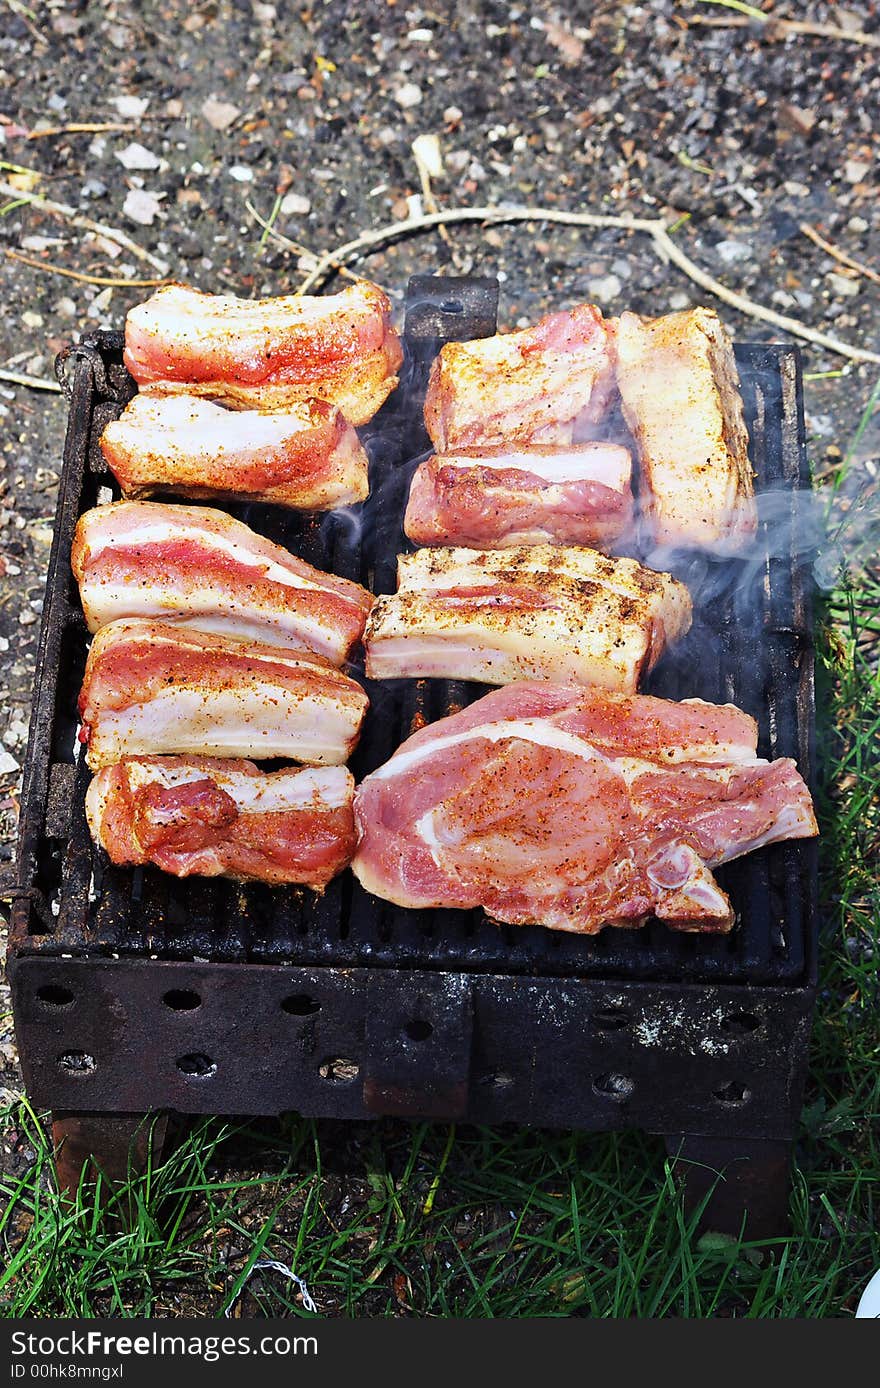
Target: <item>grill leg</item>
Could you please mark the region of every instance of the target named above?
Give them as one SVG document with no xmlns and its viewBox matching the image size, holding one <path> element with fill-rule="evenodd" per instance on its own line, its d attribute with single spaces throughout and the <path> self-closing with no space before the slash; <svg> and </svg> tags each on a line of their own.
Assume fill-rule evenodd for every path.
<svg viewBox="0 0 880 1388">
<path fill-rule="evenodd" d="M 109 1181 L 121 1184 L 144 1171 L 150 1158 L 155 1162 L 160 1159 L 167 1125 L 167 1116 L 157 1115 L 56 1111 L 53 1115 L 52 1128 L 56 1170 L 59 1190 L 71 1194 L 77 1190 L 84 1167 L 91 1161 Z"/>
<path fill-rule="evenodd" d="M 792 1145 L 790 1140 L 719 1138 L 677 1134 L 665 1137 L 667 1152 L 676 1163 L 676 1173 L 682 1182 L 686 1215 L 691 1216 L 709 1195 L 697 1226 L 698 1234 L 712 1231 L 738 1236 L 744 1227 L 746 1237 L 755 1240 L 777 1237 L 788 1231 L 789 1173 Z"/>
</svg>

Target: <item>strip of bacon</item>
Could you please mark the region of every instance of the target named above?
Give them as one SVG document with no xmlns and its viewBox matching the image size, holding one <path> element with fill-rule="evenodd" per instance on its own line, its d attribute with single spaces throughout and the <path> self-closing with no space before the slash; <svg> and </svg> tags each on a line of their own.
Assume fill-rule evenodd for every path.
<svg viewBox="0 0 880 1388">
<path fill-rule="evenodd" d="M 532 678 L 593 683 L 624 692 L 635 692 L 642 671 L 655 665 L 667 642 L 674 642 L 689 629 L 692 609 L 687 589 L 668 575 L 649 570 L 630 559 L 611 559 L 590 549 L 545 545 L 493 551 L 428 548 L 398 558 L 398 593 L 377 599 L 365 629 L 366 671 L 371 678 L 436 677 L 476 680 L 497 684 Z"/>
<path fill-rule="evenodd" d="M 277 410 L 315 398 L 337 405 L 349 422 L 358 426 L 370 420 L 395 386 L 402 353 L 399 338 L 390 323 L 390 304 L 382 290 L 364 279 L 333 296 L 293 296 L 252 300 L 203 293 L 181 284 L 166 285 L 127 313 L 124 362 L 142 390 L 165 394 L 180 392 L 223 400 L 234 408 Z"/>
<path fill-rule="evenodd" d="M 89 767 L 96 770 L 129 755 L 174 754 L 264 758 L 283 757 L 307 763 L 334 765 L 345 763 L 356 743 L 369 700 L 361 686 L 321 657 L 145 620 L 117 621 L 102 628 L 91 642 L 79 704 Z"/>
<path fill-rule="evenodd" d="M 497 920 L 591 934 L 606 926 L 639 926 L 654 914 L 677 929 L 726 931 L 734 924 L 730 902 L 711 876 L 711 867 L 778 840 L 813 836 L 818 832 L 808 791 L 792 760 L 765 762 L 756 756 L 756 723 L 734 707 L 615 695 L 595 688 L 521 682 L 489 694 L 461 712 L 420 730 L 358 787 L 354 801 L 359 844 L 352 867 L 366 890 L 406 908 L 482 907 Z"/>
<path fill-rule="evenodd" d="M 657 544 L 711 548 L 721 542 L 735 545 L 754 533 L 757 521 L 747 435 L 732 344 L 714 311 L 699 308 L 652 319 L 625 312 L 612 326 L 617 378 L 624 414 L 638 446 L 642 481 L 642 508 Z"/>
<path fill-rule="evenodd" d="M 299 510 L 322 511 L 362 501 L 368 494 L 368 460 L 355 431 L 336 408 L 320 400 L 300 401 L 276 412 L 235 412 L 191 395 L 159 396 L 139 394 L 130 402 L 119 419 L 108 424 L 99 440 L 102 453 L 127 498 L 171 491 L 194 499 L 226 497 L 269 502 Z"/>
<path fill-rule="evenodd" d="M 436 449 L 441 453 L 477 447 L 531 443 L 572 443 L 577 429 L 595 422 L 605 414 L 613 387 L 613 371 L 606 329 L 600 309 L 586 303 L 568 311 L 547 316 L 531 328 L 470 342 L 445 344 L 433 364 L 425 404 L 425 424 Z"/>
<path fill-rule="evenodd" d="M 150 618 L 242 639 L 316 652 L 340 666 L 361 638 L 373 598 L 363 587 L 315 568 L 216 509 L 145 502 L 118 502 L 92 509 L 81 516 L 75 531 L 71 561 L 89 628 L 93 633 L 111 621 L 126 618 Z"/>
<path fill-rule="evenodd" d="M 620 538 L 632 524 L 631 457 L 625 448 L 610 444 L 589 443 L 564 447 L 533 445 L 432 455 L 420 464 L 413 477 L 404 523 L 406 535 L 417 545 L 447 544 L 480 548 L 501 548 L 548 543 L 608 547 Z"/>
<path fill-rule="evenodd" d="M 150 863 L 175 876 L 221 876 L 279 884 L 303 884 L 319 890 L 349 864 L 355 844 L 352 804 L 354 780 L 346 768 L 292 768 L 266 774 L 250 761 L 187 757 L 127 758 L 96 773 L 86 794 L 86 812 L 91 834 L 116 864 L 139 866 Z"/>
</svg>

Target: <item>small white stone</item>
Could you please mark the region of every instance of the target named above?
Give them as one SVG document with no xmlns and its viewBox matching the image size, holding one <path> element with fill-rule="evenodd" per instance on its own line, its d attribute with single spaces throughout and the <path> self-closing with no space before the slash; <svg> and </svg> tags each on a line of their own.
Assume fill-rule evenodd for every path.
<svg viewBox="0 0 880 1388">
<path fill-rule="evenodd" d="M 432 30 L 425 28 L 417 28 L 408 32 L 407 37 L 407 41 L 415 43 L 430 43 L 433 39 L 434 35 Z"/>
<path fill-rule="evenodd" d="M 417 106 L 422 100 L 422 91 L 420 87 L 413 83 L 405 83 L 395 92 L 395 99 L 402 108 L 411 108 Z"/>
<path fill-rule="evenodd" d="M 439 139 L 436 134 L 421 134 L 414 139 L 411 146 L 412 151 L 418 165 L 424 168 L 429 178 L 442 178 L 444 174 L 444 162 Z"/>
<path fill-rule="evenodd" d="M 124 150 L 116 152 L 115 157 L 127 170 L 150 171 L 158 169 L 161 165 L 161 159 L 140 143 L 134 142 L 127 146 Z"/>
<path fill-rule="evenodd" d="M 158 195 L 140 188 L 134 188 L 129 191 L 123 203 L 123 213 L 131 220 L 141 225 L 150 226 L 160 211 L 160 199 Z"/>
<path fill-rule="evenodd" d="M 587 287 L 589 295 L 601 303 L 606 304 L 613 302 L 619 297 L 622 287 L 620 278 L 614 274 L 610 274 L 589 281 Z"/>
<path fill-rule="evenodd" d="M 12 755 L 5 751 L 0 751 L 0 775 L 7 775 L 19 771 L 19 764 Z"/>
<path fill-rule="evenodd" d="M 752 259 L 752 250 L 750 246 L 740 241 L 730 239 L 716 243 L 715 249 L 717 254 L 724 264 L 731 264 Z"/>
<path fill-rule="evenodd" d="M 229 174 L 235 181 L 242 182 L 252 182 L 254 176 L 253 171 L 249 166 L 239 165 L 234 165 L 229 168 Z"/>
<path fill-rule="evenodd" d="M 280 205 L 280 213 L 284 216 L 306 216 L 310 211 L 312 205 L 310 199 L 298 193 L 288 193 L 283 198 Z"/>
<path fill-rule="evenodd" d="M 847 223 L 847 228 L 854 233 L 859 235 L 864 233 L 868 230 L 869 226 L 868 222 L 864 218 L 857 216 L 852 216 Z"/>
<path fill-rule="evenodd" d="M 201 112 L 208 124 L 215 130 L 222 132 L 229 128 L 239 115 L 241 111 L 234 104 L 217 100 L 211 96 L 202 104 Z"/>
<path fill-rule="evenodd" d="M 826 277 L 829 287 L 834 294 L 844 297 L 855 297 L 860 293 L 860 287 L 858 281 L 838 274 L 831 271 Z"/>
<path fill-rule="evenodd" d="M 871 169 L 871 163 L 861 160 L 847 160 L 844 166 L 844 174 L 846 181 L 852 184 L 856 184 L 860 182 L 867 176 Z"/>
<path fill-rule="evenodd" d="M 671 310 L 678 312 L 686 310 L 690 307 L 691 301 L 689 295 L 682 291 L 677 291 L 669 296 L 669 306 Z"/>
<path fill-rule="evenodd" d="M 110 104 L 114 106 L 119 115 L 126 119 L 138 119 L 144 115 L 149 104 L 149 98 L 142 98 L 130 95 L 122 95 L 110 99 Z"/>
<path fill-rule="evenodd" d="M 27 327 L 33 329 L 39 328 L 43 326 L 44 320 L 41 314 L 31 310 L 25 310 L 22 314 L 22 323 Z"/>
</svg>

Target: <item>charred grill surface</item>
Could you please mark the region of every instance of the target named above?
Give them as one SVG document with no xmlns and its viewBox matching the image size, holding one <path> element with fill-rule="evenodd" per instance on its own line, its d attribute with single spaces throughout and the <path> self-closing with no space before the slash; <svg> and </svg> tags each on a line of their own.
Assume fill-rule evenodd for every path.
<svg viewBox="0 0 880 1388">
<path fill-rule="evenodd" d="M 729 937 L 678 935 L 656 922 L 638 931 L 607 930 L 595 938 L 562 935 L 537 928 L 498 927 L 479 912 L 407 911 L 369 897 L 346 871 L 319 897 L 309 891 L 202 879 L 179 881 L 152 869 L 115 869 L 90 842 L 83 809 L 88 770 L 76 760 L 76 698 L 85 665 L 88 636 L 68 563 L 77 516 L 116 488 L 97 447 L 103 425 L 118 414 L 134 388 L 121 362 L 121 334 L 97 333 L 74 350 L 70 420 L 35 691 L 36 706 L 23 793 L 18 893 L 13 906 L 12 956 L 108 957 L 421 970 L 530 976 L 728 983 L 809 983 L 813 974 L 815 844 L 787 843 L 760 851 L 716 873 L 737 911 L 737 927 Z M 809 781 L 812 765 L 812 651 L 808 560 L 779 543 L 778 526 L 772 536 L 765 529 L 754 560 L 708 564 L 685 560 L 676 576 L 699 581 L 693 628 L 678 648 L 664 657 L 647 682 L 646 693 L 736 703 L 760 722 L 759 756 L 794 756 Z M 385 593 L 394 591 L 397 552 L 409 547 L 402 528 L 409 476 L 426 443 L 420 412 L 431 358 L 441 341 L 493 332 L 497 287 L 491 281 L 435 282 L 420 276 L 410 289 L 401 391 L 363 432 L 371 465 L 371 500 L 346 512 L 311 517 L 253 504 L 228 507 L 232 514 L 310 563 Z M 799 494 L 810 485 L 799 422 L 800 380 L 797 352 L 790 348 L 747 345 L 736 349 L 758 491 L 781 491 L 795 531 Z M 465 682 L 406 680 L 367 684 L 372 705 L 352 768 L 358 778 L 381 764 L 414 729 L 472 702 L 485 687 Z"/>
</svg>

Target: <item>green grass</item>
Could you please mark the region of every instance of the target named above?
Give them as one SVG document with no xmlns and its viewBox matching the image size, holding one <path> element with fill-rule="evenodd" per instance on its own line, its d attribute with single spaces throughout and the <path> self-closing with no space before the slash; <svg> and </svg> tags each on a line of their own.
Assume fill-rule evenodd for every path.
<svg viewBox="0 0 880 1388">
<path fill-rule="evenodd" d="M 447 1127 L 290 1122 L 243 1126 L 208 1119 L 184 1133 L 166 1161 L 113 1194 L 102 1181 L 84 1184 L 72 1201 L 55 1195 L 45 1129 L 24 1103 L 5 1114 L 5 1139 L 16 1175 L 0 1178 L 0 1315 L 217 1316 L 244 1289 L 237 1303 L 244 1315 L 304 1315 L 295 1286 L 273 1273 L 249 1271 L 260 1258 L 279 1259 L 303 1278 L 323 1315 L 544 1316 L 836 1316 L 852 1314 L 867 1279 L 880 1264 L 880 1054 L 877 971 L 880 954 L 880 889 L 875 876 L 880 827 L 880 674 L 880 574 L 874 562 L 842 583 L 829 599 L 817 661 L 824 773 L 818 804 L 822 830 L 823 941 L 819 1001 L 812 1041 L 810 1077 L 792 1189 L 790 1237 L 759 1245 L 715 1238 L 697 1240 L 684 1220 L 676 1185 L 659 1141 L 636 1134 L 603 1137 Z"/>
</svg>

